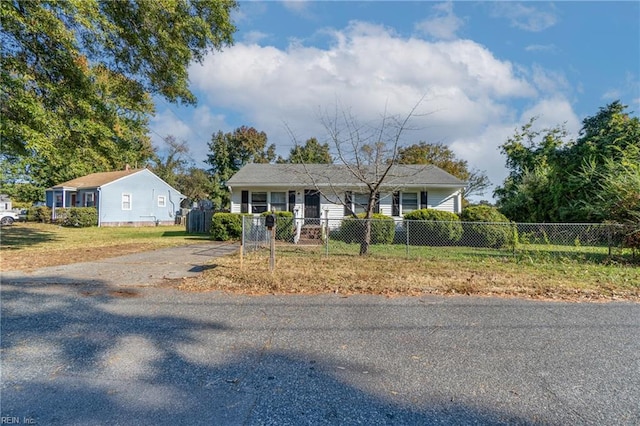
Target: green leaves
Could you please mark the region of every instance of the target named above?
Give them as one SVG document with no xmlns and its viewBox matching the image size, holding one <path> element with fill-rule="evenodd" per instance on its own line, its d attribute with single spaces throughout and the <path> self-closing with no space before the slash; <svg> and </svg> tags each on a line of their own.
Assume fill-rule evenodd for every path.
<svg viewBox="0 0 640 426">
<path fill-rule="evenodd" d="M 507 158 L 507 165 L 511 174 L 495 192 L 500 210 L 512 220 L 523 222 L 588 222 L 609 220 L 620 221 L 628 220 L 630 212 L 639 211 L 637 196 L 640 191 L 638 173 L 640 161 L 640 120 L 624 112 L 626 107 L 617 101 L 601 109 L 595 116 L 585 118 L 579 138 L 575 141 L 565 141 L 566 133 L 562 126 L 538 132 L 532 130 L 532 120 L 500 147 Z"/>
</svg>

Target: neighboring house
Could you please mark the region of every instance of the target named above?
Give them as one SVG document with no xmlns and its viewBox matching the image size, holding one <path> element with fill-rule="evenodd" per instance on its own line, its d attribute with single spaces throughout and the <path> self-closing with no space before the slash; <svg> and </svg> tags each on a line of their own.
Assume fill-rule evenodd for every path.
<svg viewBox="0 0 640 426">
<path fill-rule="evenodd" d="M 292 211 L 296 218 L 315 219 L 340 219 L 351 214 L 364 212 L 368 199 L 365 184 L 354 175 L 346 165 L 305 164 L 247 164 L 229 179 L 226 183 L 231 192 L 231 212 L 259 214 L 266 211 Z M 379 199 L 376 204 L 375 212 L 400 219 L 404 214 L 417 209 L 428 208 L 459 213 L 462 207 L 461 195 L 466 183 L 437 167 L 432 165 L 398 165 L 393 167 L 383 181 Z M 375 175 L 369 172 L 365 180 L 371 182 L 375 182 Z"/>
<path fill-rule="evenodd" d="M 52 209 L 52 216 L 55 218 L 57 208 L 70 207 L 96 207 L 98 211 L 98 226 L 133 226 L 167 224 L 175 224 L 175 215 L 180 206 L 180 202 L 186 197 L 162 180 L 148 169 L 127 169 L 126 170 L 91 174 L 68 181 L 52 187 L 46 190 L 46 205 Z"/>
<path fill-rule="evenodd" d="M 0 194 L 0 211 L 7 211 L 12 210 L 12 202 L 9 196 L 5 194 Z"/>
</svg>

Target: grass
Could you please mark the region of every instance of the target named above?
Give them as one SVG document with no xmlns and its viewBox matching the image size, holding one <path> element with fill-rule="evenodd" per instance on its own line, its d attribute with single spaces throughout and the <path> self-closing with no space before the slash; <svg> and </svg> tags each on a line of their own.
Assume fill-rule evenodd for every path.
<svg viewBox="0 0 640 426">
<path fill-rule="evenodd" d="M 329 249 L 330 255 L 326 257 L 326 247 L 302 247 L 282 245 L 277 247 L 275 272 L 269 271 L 268 250 L 260 250 L 245 257 L 241 263 L 238 255 L 216 259 L 215 266 L 199 277 L 182 281 L 178 287 L 184 290 L 195 291 L 217 290 L 253 294 L 311 294 L 318 293 L 399 295 L 454 294 L 505 296 L 568 300 L 627 300 L 640 301 L 640 268 L 629 263 L 599 263 L 583 257 L 584 253 L 601 255 L 601 249 L 578 250 L 576 256 L 550 256 L 549 252 L 534 250 L 514 254 L 509 250 L 504 251 L 463 247 L 409 247 L 408 257 L 406 246 L 371 246 L 371 256 L 358 256 L 359 245 L 354 244 L 334 243 Z"/>
<path fill-rule="evenodd" d="M 189 244 L 199 240 L 209 240 L 208 236 L 188 235 L 183 226 L 143 227 L 114 227 L 66 228 L 50 224 L 28 223 L 17 223 L 11 226 L 2 227 L 0 237 L 0 270 L 29 270 L 41 267 L 104 259 L 110 257 L 172 246 Z"/>
<path fill-rule="evenodd" d="M 583 247 L 536 245 L 524 245 L 516 251 L 461 247 L 426 247 L 395 245 L 372 245 L 370 256 L 358 256 L 359 245 L 331 242 L 328 257 L 324 246 L 300 246 L 277 244 L 276 271 L 269 271 L 268 251 L 263 249 L 244 257 L 242 264 L 239 255 L 219 257 L 198 277 L 181 280 L 175 286 L 186 291 L 203 291 L 218 290 L 235 293 L 256 294 L 312 294 L 321 293 L 398 295 L 459 294 L 520 297 L 567 300 L 621 300 L 640 301 L 640 267 L 630 262 L 631 257 L 628 253 L 609 258 L 607 247 Z M 103 259 L 114 256 L 209 240 L 208 236 L 187 235 L 183 227 L 64 228 L 53 225 L 21 223 L 0 229 L 0 270 L 28 270 L 40 267 Z"/>
</svg>

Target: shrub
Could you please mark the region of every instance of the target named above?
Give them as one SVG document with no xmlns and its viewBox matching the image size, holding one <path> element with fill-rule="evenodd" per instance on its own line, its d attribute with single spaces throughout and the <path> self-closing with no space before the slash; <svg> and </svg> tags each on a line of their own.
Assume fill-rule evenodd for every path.
<svg viewBox="0 0 640 426">
<path fill-rule="evenodd" d="M 46 206 L 38 206 L 36 207 L 30 207 L 27 211 L 27 215 L 26 220 L 30 222 L 51 223 L 51 216 L 52 212 L 50 208 Z"/>
<path fill-rule="evenodd" d="M 503 247 L 514 242 L 514 232 L 513 227 L 509 225 L 510 221 L 501 213 L 496 208 L 488 206 L 470 206 L 462 211 L 460 218 L 463 223 L 464 233 L 461 240 L 461 245 L 476 247 L 489 247 L 498 248 Z"/>
<path fill-rule="evenodd" d="M 220 241 L 237 240 L 242 237 L 242 222 L 243 214 L 229 213 L 215 213 L 212 217 L 211 229 L 210 232 L 214 240 Z"/>
<path fill-rule="evenodd" d="M 373 214 L 371 224 L 371 233 L 370 244 L 390 244 L 394 242 L 395 226 L 395 222 L 392 217 L 381 214 Z M 348 217 L 343 220 L 340 231 L 331 235 L 347 243 L 361 243 L 364 237 L 366 221 L 363 219 L 366 214 L 360 213 L 357 218 Z"/>
<path fill-rule="evenodd" d="M 463 229 L 459 218 L 456 214 L 449 212 L 430 209 L 420 209 L 404 215 L 404 224 L 405 231 L 409 233 L 409 244 L 414 245 L 428 245 L 435 246 L 455 244 L 459 241 L 463 233 Z"/>
<path fill-rule="evenodd" d="M 98 222 L 98 215 L 96 207 L 72 207 L 70 208 L 64 208 L 56 209 L 56 222 L 64 227 L 86 227 L 97 226 Z"/>
<path fill-rule="evenodd" d="M 294 216 L 292 212 L 286 211 L 278 211 L 274 213 L 276 217 L 276 234 L 275 238 L 282 241 L 293 242 L 295 233 L 294 220 Z M 261 216 L 266 216 L 273 213 L 269 212 L 264 212 Z"/>
</svg>

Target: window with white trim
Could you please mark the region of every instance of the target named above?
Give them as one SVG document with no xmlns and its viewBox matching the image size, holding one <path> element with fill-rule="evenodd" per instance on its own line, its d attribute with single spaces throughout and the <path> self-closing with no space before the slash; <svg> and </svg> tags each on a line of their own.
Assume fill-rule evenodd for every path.
<svg viewBox="0 0 640 426">
<path fill-rule="evenodd" d="M 406 193 L 404 192 L 400 195 L 402 196 L 402 200 L 401 204 L 402 208 L 402 213 L 403 215 L 415 210 L 418 210 L 418 203 L 419 199 L 418 197 L 418 193 Z"/>
<path fill-rule="evenodd" d="M 158 198 L 158 207 L 166 207 L 166 196 L 162 195 L 159 195 Z"/>
<path fill-rule="evenodd" d="M 251 192 L 251 203 L 252 213 L 261 213 L 266 212 L 268 208 L 267 201 L 267 192 Z"/>
<path fill-rule="evenodd" d="M 131 210 L 132 208 L 132 195 L 128 193 L 123 193 L 122 196 L 122 210 Z"/>
<path fill-rule="evenodd" d="M 94 207 L 95 205 L 95 193 L 91 192 L 89 192 L 84 194 L 84 207 Z"/>
<path fill-rule="evenodd" d="M 287 192 L 270 192 L 271 206 L 271 211 L 287 211 Z"/>
<path fill-rule="evenodd" d="M 366 213 L 367 206 L 369 201 L 369 194 L 355 193 L 353 195 L 353 212 L 357 214 L 362 213 Z"/>
</svg>

